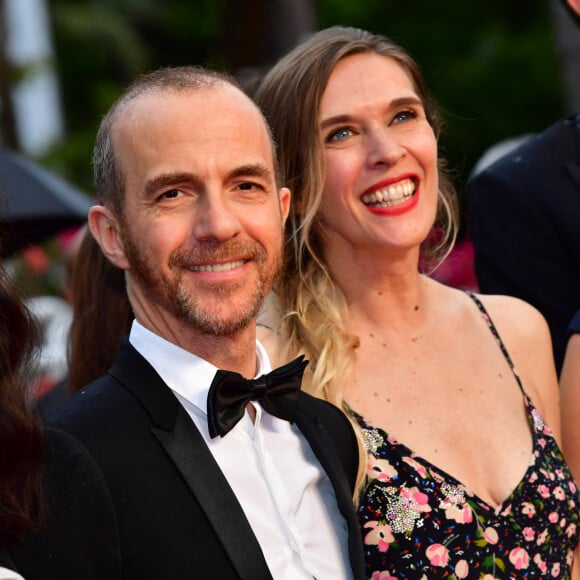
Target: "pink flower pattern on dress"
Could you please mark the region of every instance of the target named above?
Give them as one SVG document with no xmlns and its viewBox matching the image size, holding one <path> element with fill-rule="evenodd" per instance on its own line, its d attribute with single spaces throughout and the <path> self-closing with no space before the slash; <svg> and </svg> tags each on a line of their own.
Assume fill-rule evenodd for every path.
<svg viewBox="0 0 580 580">
<path fill-rule="evenodd" d="M 510 551 L 509 555 L 509 559 L 513 566 L 517 570 L 527 569 L 529 564 L 529 555 L 525 548 L 517 547 Z"/>
<path fill-rule="evenodd" d="M 530 527 L 525 527 L 522 532 L 523 538 L 527 541 L 532 541 L 535 539 L 535 535 L 536 533 L 534 529 Z"/>
<path fill-rule="evenodd" d="M 370 455 L 367 463 L 366 474 L 369 479 L 376 479 L 383 482 L 390 481 L 395 474 L 397 473 L 386 459 L 376 459 L 374 456 Z"/>
<path fill-rule="evenodd" d="M 533 441 L 533 455 L 528 469 L 508 498 L 496 509 L 478 497 L 468 488 L 451 476 L 417 455 L 382 430 L 367 424 L 363 418 L 351 409 L 347 409 L 361 427 L 369 456 L 366 484 L 359 500 L 358 515 L 364 540 L 367 578 L 374 580 L 511 579 L 569 578 L 579 537 L 580 495 L 553 435 L 525 393 L 518 377 L 514 374 L 522 392 Z M 491 321 L 487 320 L 508 362 L 513 366 Z"/>
<path fill-rule="evenodd" d="M 392 576 L 387 572 L 381 572 L 375 571 L 372 576 L 370 580 L 397 580 L 397 578 L 393 576 Z"/>
<path fill-rule="evenodd" d="M 444 567 L 447 565 L 449 557 L 449 551 L 444 545 L 440 544 L 431 544 L 426 550 L 426 555 L 430 562 L 432 566 L 437 567 Z"/>
<path fill-rule="evenodd" d="M 469 566 L 468 562 L 464 559 L 460 559 L 457 563 L 455 567 L 455 574 L 459 579 L 463 579 L 468 577 L 469 573 Z"/>
<path fill-rule="evenodd" d="M 391 526 L 384 524 L 380 524 L 375 521 L 370 521 L 363 527 L 371 529 L 364 538 L 364 544 L 376 546 L 379 551 L 384 552 L 388 550 L 390 543 L 394 541 L 394 538 L 391 532 Z"/>
</svg>

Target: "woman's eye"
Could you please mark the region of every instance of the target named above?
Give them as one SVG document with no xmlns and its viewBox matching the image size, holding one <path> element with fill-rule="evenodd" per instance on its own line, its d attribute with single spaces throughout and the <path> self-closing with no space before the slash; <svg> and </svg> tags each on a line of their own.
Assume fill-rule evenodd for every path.
<svg viewBox="0 0 580 580">
<path fill-rule="evenodd" d="M 343 140 L 352 135 L 352 131 L 348 128 L 342 127 L 329 134 L 328 139 L 327 137 L 327 142 L 335 141 L 339 141 Z"/>
<path fill-rule="evenodd" d="M 404 122 L 417 117 L 417 113 L 415 111 L 411 110 L 404 110 L 399 112 L 394 116 L 393 122 L 397 123 Z"/>
</svg>

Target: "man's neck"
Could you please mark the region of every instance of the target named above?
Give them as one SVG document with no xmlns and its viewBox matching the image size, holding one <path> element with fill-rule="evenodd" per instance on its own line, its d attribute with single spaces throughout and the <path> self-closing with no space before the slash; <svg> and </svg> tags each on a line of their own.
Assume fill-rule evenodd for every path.
<svg viewBox="0 0 580 580">
<path fill-rule="evenodd" d="M 255 325 L 251 329 L 239 331 L 233 335 L 223 336 L 206 335 L 196 336 L 192 342 L 191 347 L 180 345 L 184 348 L 223 370 L 235 371 L 247 378 L 253 378 L 257 370 L 256 339 Z"/>
<path fill-rule="evenodd" d="M 225 335 L 218 335 L 197 332 L 190 328 L 179 330 L 167 327 L 151 327 L 146 320 L 141 320 L 137 317 L 140 324 L 151 332 L 189 352 L 207 361 L 213 365 L 223 370 L 228 370 L 240 373 L 247 378 L 253 378 L 257 370 L 256 339 L 256 327 L 255 322 L 250 325 L 231 334 Z"/>
</svg>

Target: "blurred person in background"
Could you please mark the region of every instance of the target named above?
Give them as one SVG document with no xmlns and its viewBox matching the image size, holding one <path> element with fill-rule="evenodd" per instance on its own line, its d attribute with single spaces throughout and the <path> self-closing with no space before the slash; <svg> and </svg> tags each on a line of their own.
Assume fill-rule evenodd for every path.
<svg viewBox="0 0 580 580">
<path fill-rule="evenodd" d="M 24 303 L 23 299 L 7 278 L 4 268 L 0 265 L 0 578 L 18 578 L 2 569 L 13 569 L 14 565 L 6 550 L 19 544 L 26 534 L 38 529 L 43 517 L 42 471 L 44 455 L 43 436 L 38 418 L 32 410 L 26 391 L 26 384 L 34 368 L 34 354 L 36 350 L 37 329 L 33 318 Z"/>
<path fill-rule="evenodd" d="M 88 228 L 84 228 L 81 234 L 78 247 L 71 265 L 70 286 L 70 299 L 73 309 L 70 330 L 67 387 L 70 395 L 105 373 L 112 363 L 124 337 L 128 335 L 134 315 L 127 294 L 124 271 L 112 264 L 104 255 Z"/>
<path fill-rule="evenodd" d="M 42 331 L 42 343 L 40 347 L 40 368 L 33 389 L 39 413 L 44 417 L 82 387 L 106 372 L 112 363 L 123 339 L 129 332 L 133 314 L 126 290 L 124 272 L 106 259 L 86 224 L 77 230 L 62 248 L 64 267 L 62 289 L 62 298 L 55 296 L 31 297 L 27 301 L 40 322 Z"/>
<path fill-rule="evenodd" d="M 561 370 L 567 339 L 567 327 L 573 315 L 580 307 L 580 113 L 559 121 L 541 133 L 527 139 L 519 146 L 469 179 L 466 190 L 468 228 L 475 252 L 475 270 L 480 289 L 484 294 L 505 294 L 521 298 L 536 307 L 545 317 L 550 328 L 557 373 Z M 580 24 L 580 0 L 562 0 L 573 19 Z"/>
</svg>

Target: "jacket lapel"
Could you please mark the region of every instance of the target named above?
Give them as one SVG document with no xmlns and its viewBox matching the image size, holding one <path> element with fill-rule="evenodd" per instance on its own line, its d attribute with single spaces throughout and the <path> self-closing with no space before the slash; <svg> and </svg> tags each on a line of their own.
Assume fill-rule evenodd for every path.
<svg viewBox="0 0 580 580">
<path fill-rule="evenodd" d="M 114 365 L 109 372 L 131 390 L 150 414 L 152 421 L 151 431 L 158 440 L 198 501 L 222 542 L 223 548 L 228 555 L 240 578 L 247 580 L 272 580 L 261 549 L 238 501 L 198 430 L 173 394 L 149 364 L 126 340 Z"/>
<path fill-rule="evenodd" d="M 349 486 L 349 475 L 345 473 L 343 463 L 337 455 L 337 442 L 333 440 L 315 413 L 313 407 L 304 403 L 308 396 L 301 392 L 302 396 L 297 407 L 295 416 L 296 424 L 306 438 L 321 465 L 328 476 L 333 486 L 338 506 L 347 524 L 349 535 L 348 541 L 350 562 L 355 579 L 361 579 L 365 577 L 362 539 L 359 525 L 354 506 L 352 492 Z"/>
<path fill-rule="evenodd" d="M 263 554 L 241 507 L 199 432 L 181 407 L 177 414 L 174 430 L 169 431 L 153 426 L 152 431 L 161 443 L 203 508 L 209 520 L 221 539 L 224 548 L 241 578 L 249 580 L 258 579 L 271 579 Z"/>
</svg>

